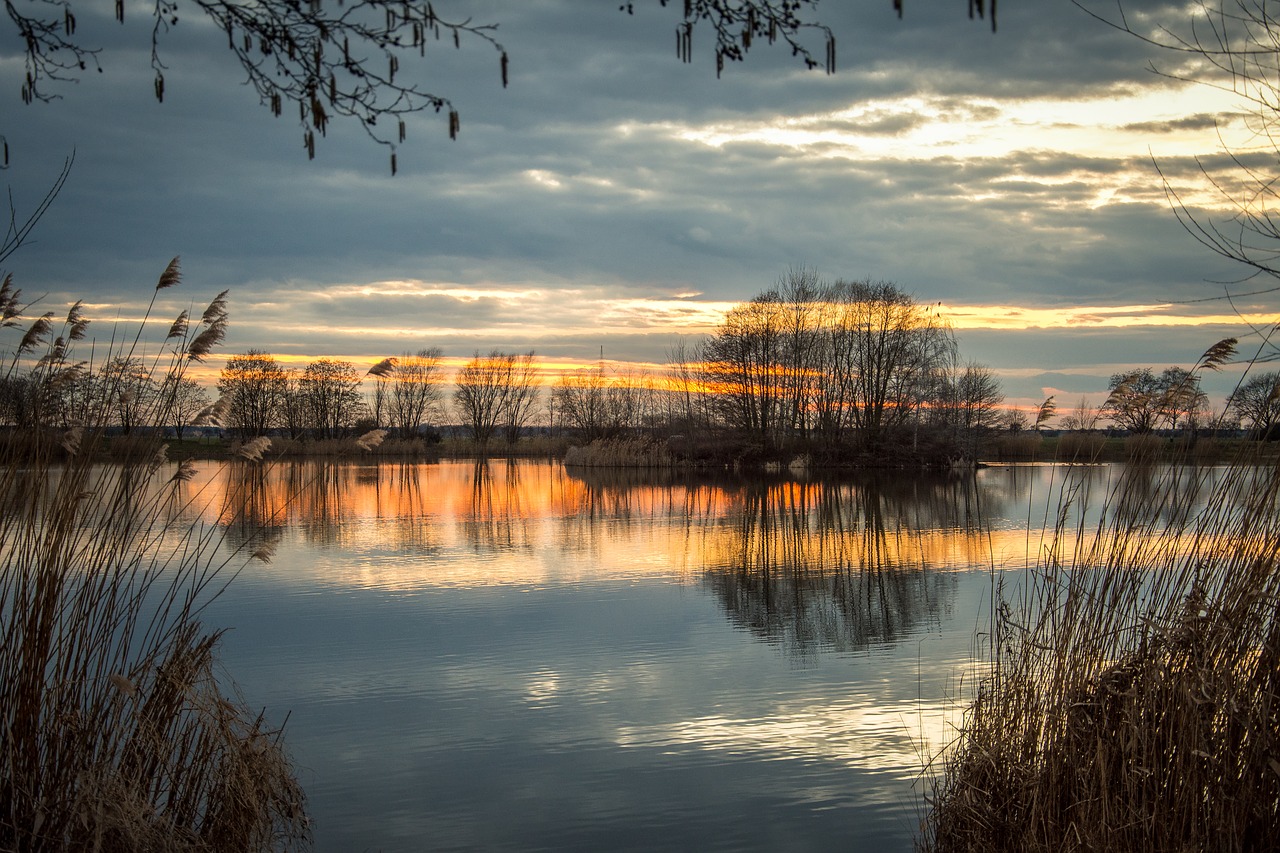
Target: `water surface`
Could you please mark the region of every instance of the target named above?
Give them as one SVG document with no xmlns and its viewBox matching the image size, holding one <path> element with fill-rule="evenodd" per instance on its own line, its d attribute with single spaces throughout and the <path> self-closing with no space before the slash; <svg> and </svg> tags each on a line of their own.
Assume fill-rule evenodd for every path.
<svg viewBox="0 0 1280 853">
<path fill-rule="evenodd" d="M 1024 560 L 1063 474 L 1050 467 L 997 468 L 959 477 L 896 476 L 835 481 L 641 476 L 569 471 L 552 462 L 407 464 L 202 468 L 195 482 L 237 546 L 274 545 L 271 563 L 251 563 L 207 612 L 208 623 L 227 627 L 222 660 L 250 703 L 287 724 L 287 741 L 309 796 L 317 850 L 874 850 L 911 851 L 921 817 L 924 761 L 952 736 L 984 633 L 995 568 Z M 1102 466 L 1074 475 L 1104 485 L 1116 472 Z"/>
</svg>

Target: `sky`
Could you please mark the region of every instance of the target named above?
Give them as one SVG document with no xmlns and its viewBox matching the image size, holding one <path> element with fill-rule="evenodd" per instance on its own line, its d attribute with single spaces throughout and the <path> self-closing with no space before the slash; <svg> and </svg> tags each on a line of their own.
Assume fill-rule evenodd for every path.
<svg viewBox="0 0 1280 853">
<path fill-rule="evenodd" d="M 187 3 L 160 47 L 167 67 L 164 103 L 153 97 L 148 4 L 129 2 L 123 26 L 103 3 L 78 7 L 78 36 L 102 47 L 101 68 L 56 88 L 54 103 L 21 103 L 21 42 L 0 23 L 0 130 L 9 146 L 10 166 L 0 176 L 19 215 L 35 207 L 71 154 L 75 161 L 65 188 L 26 244 L 4 264 L 18 287 L 52 311 L 83 297 L 101 340 L 140 315 L 169 259 L 181 256 L 183 285 L 160 293 L 162 322 L 229 289 L 231 324 L 222 354 L 264 349 L 292 366 L 328 356 L 368 366 L 384 357 L 436 346 L 455 364 L 480 350 L 533 351 L 552 369 L 608 362 L 658 370 L 675 344 L 713 332 L 725 310 L 770 288 L 792 269 L 808 267 L 824 279 L 889 281 L 940 311 L 955 328 L 962 359 L 986 364 L 1000 377 L 1009 403 L 1032 407 L 1051 394 L 1063 413 L 1083 396 L 1100 403 L 1112 374 L 1141 367 L 1189 366 L 1214 342 L 1231 335 L 1256 348 L 1249 326 L 1274 323 L 1276 296 L 1207 302 L 1248 271 L 1214 255 L 1186 233 L 1168 202 L 1161 171 L 1199 217 L 1229 216 L 1200 171 L 1232 177 L 1223 147 L 1252 145 L 1238 98 L 1211 87 L 1177 82 L 1149 68 L 1201 72 L 1097 22 L 1067 0 L 1006 0 L 997 27 L 969 19 L 964 0 L 908 0 L 900 21 L 888 0 L 819 3 L 815 14 L 837 37 L 838 72 L 807 71 L 782 48 L 759 44 L 717 79 L 710 32 L 695 31 L 690 64 L 675 56 L 676 9 L 638 0 L 630 16 L 616 2 L 437 0 L 439 15 L 493 23 L 510 57 L 510 86 L 502 88 L 496 53 L 480 42 L 440 48 L 400 69 L 452 100 L 462 119 L 457 140 L 435 113 L 412 116 L 391 176 L 388 153 L 357 126 L 334 124 L 308 161 L 297 123 L 260 107 L 221 35 Z M 1186 20 L 1178 4 L 1136 0 L 1125 8 L 1139 27 Z M 1239 367 L 1205 383 L 1218 399 L 1240 378 Z"/>
</svg>

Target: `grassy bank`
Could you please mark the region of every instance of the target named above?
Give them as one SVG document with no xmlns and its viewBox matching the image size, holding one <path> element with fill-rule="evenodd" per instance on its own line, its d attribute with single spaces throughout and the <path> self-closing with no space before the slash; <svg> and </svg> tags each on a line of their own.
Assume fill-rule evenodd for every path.
<svg viewBox="0 0 1280 853">
<path fill-rule="evenodd" d="M 1079 463 L 1120 462 L 1171 462 L 1205 464 L 1226 463 L 1245 456 L 1260 457 L 1280 454 L 1280 448 L 1271 443 L 1242 439 L 1167 437 L 1152 435 L 1111 436 L 1101 432 L 1042 434 L 1031 431 L 995 436 L 982 447 L 981 457 L 984 461 L 1003 462 L 1023 462 L 1027 461 Z"/>
</svg>

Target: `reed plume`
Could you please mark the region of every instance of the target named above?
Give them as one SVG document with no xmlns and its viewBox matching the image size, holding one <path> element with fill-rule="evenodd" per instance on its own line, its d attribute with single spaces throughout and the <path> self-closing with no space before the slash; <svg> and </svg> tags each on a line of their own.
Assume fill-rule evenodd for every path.
<svg viewBox="0 0 1280 853">
<path fill-rule="evenodd" d="M 201 608 L 234 575 L 232 561 L 246 558 L 221 552 L 219 528 L 183 522 L 192 467 L 167 462 L 160 439 L 144 430 L 112 442 L 113 465 L 97 465 L 113 417 L 108 394 L 89 395 L 72 407 L 56 405 L 82 367 L 74 361 L 69 343 L 84 338 L 87 324 L 78 302 L 67 315 L 67 332 L 51 342 L 51 316 L 40 317 L 10 349 L 0 381 L 28 390 L 23 417 L 32 427 L 8 431 L 0 446 L 0 731 L 0 849 L 24 851 L 250 851 L 291 849 L 308 841 L 305 801 L 284 751 L 280 729 L 249 709 L 216 668 L 219 632 L 200 623 Z M 177 334 L 147 368 L 177 380 L 188 363 L 184 322 L 176 322 Z M 0 288 L 5 326 L 16 326 L 23 317 L 9 278 Z M 166 424 L 170 400 L 160 393 L 149 397 L 141 423 Z M 111 350 L 106 360 L 133 356 L 141 333 Z M 162 274 L 157 290 L 178 285 L 177 259 Z"/>
</svg>

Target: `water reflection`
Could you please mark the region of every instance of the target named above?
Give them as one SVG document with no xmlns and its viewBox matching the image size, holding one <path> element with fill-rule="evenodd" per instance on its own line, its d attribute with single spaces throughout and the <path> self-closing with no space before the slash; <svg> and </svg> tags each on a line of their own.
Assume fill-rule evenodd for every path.
<svg viewBox="0 0 1280 853">
<path fill-rule="evenodd" d="M 954 595 L 954 578 L 936 567 L 952 562 L 946 558 L 930 561 L 930 554 L 944 538 L 924 535 L 946 519 L 933 516 L 942 505 L 930 499 L 934 490 L 890 492 L 873 480 L 842 484 L 789 484 L 749 487 L 741 494 L 742 510 L 706 566 L 705 581 L 734 623 L 802 658 L 824 648 L 845 652 L 892 640 L 938 614 Z M 977 538 L 978 528 L 950 527 L 945 539 L 951 546 Z M 970 481 L 938 489 L 967 495 L 973 492 Z M 928 518 L 929 526 L 920 528 L 921 516 Z"/>
<path fill-rule="evenodd" d="M 281 545 L 273 562 L 246 570 L 208 612 L 213 624 L 235 626 L 224 637 L 228 666 L 254 701 L 290 713 L 291 738 L 315 812 L 317 849 L 650 850 L 750 851 L 825 850 L 859 844 L 887 852 L 911 850 L 921 759 L 953 738 L 972 679 L 969 653 L 993 579 L 985 570 L 1024 565 L 1039 553 L 1041 520 L 1063 514 L 1088 524 L 1124 475 L 1122 468 L 992 468 L 961 477 L 753 478 L 589 471 L 571 474 L 555 463 L 464 462 L 398 465 L 202 466 L 193 485 L 219 497 L 209 518 L 242 538 L 263 523 Z M 1135 518 L 1151 484 L 1139 477 L 1123 483 Z"/>
<path fill-rule="evenodd" d="M 707 588 L 733 624 L 801 659 L 825 650 L 849 652 L 892 641 L 932 624 L 948 611 L 954 596 L 954 570 L 990 565 L 992 525 L 1026 497 L 1032 478 L 904 475 L 805 481 L 603 471 L 570 474 L 559 465 L 493 461 L 370 465 L 302 463 L 265 467 L 245 464 L 207 470 L 205 487 L 220 495 L 216 513 L 232 546 L 252 548 L 293 535 L 320 549 L 341 549 L 358 557 L 339 565 L 291 569 L 348 573 L 326 581 L 406 590 L 512 584 L 535 586 L 596 578 L 664 575 Z"/>
</svg>

